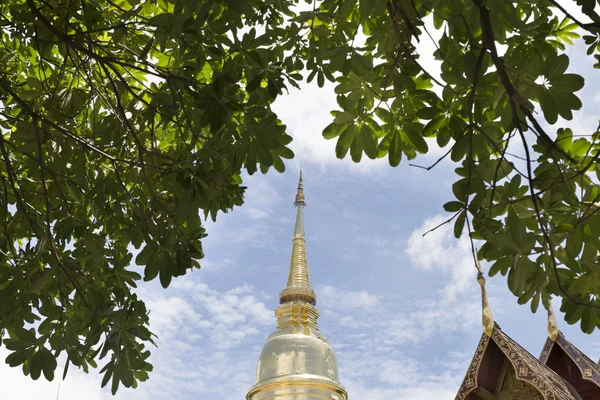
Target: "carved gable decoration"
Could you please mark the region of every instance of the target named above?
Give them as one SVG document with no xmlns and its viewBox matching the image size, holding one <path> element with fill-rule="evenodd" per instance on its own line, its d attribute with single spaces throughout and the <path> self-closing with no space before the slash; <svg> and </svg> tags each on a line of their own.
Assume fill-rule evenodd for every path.
<svg viewBox="0 0 600 400">
<path fill-rule="evenodd" d="M 465 400 L 478 386 L 478 379 L 481 363 L 491 341 L 499 348 L 512 368 L 512 372 L 515 380 L 528 384 L 522 386 L 524 397 L 517 398 L 527 400 L 539 399 L 548 400 L 580 400 L 581 398 L 569 384 L 557 374 L 543 364 L 504 333 L 497 325 L 493 331 L 491 338 L 483 334 L 472 361 L 468 369 L 464 380 L 456 396 L 456 400 Z M 507 373 L 503 370 L 498 381 L 501 385 L 506 379 Z M 512 397 L 498 397 L 503 400 Z M 512 388 L 517 387 L 513 383 Z M 509 384 L 510 380 L 505 382 Z"/>
<path fill-rule="evenodd" d="M 538 390 L 528 383 L 518 380 L 513 369 L 511 364 L 506 360 L 503 365 L 500 377 L 497 386 L 495 399 L 500 400 L 540 400 L 542 397 Z"/>
<path fill-rule="evenodd" d="M 549 338 L 547 339 L 539 359 L 542 363 L 547 364 L 550 355 L 555 346 L 557 346 L 572 360 L 579 370 L 583 379 L 592 382 L 600 388 L 600 367 L 580 350 L 565 338 L 561 331 L 559 333 L 556 342 L 552 342 Z"/>
</svg>

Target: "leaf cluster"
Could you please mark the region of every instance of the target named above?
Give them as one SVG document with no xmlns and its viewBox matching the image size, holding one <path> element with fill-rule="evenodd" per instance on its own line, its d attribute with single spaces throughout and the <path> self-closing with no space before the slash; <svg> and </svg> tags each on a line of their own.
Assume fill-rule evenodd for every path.
<svg viewBox="0 0 600 400">
<path fill-rule="evenodd" d="M 102 360 L 103 386 L 110 382 L 114 394 L 120 384 L 133 388 L 151 372 L 147 345 L 154 343 L 145 306 L 133 291 L 139 281 L 157 279 L 166 288 L 173 278 L 199 267 L 203 253 L 201 240 L 206 234 L 200 215 L 213 217 L 243 203 L 242 170 L 265 173 L 272 167 L 281 173 L 285 168 L 283 160 L 293 157 L 285 127 L 271 110 L 272 101 L 299 77 L 285 73 L 298 67 L 284 52 L 295 32 L 281 27 L 294 2 L 157 0 L 149 1 L 125 0 L 71 1 L 8 0 L 0 4 L 0 332 L 5 335 L 4 344 L 11 352 L 6 361 L 12 366 L 19 366 L 34 379 L 54 377 L 58 356 L 66 354 L 65 374 L 70 363 L 85 370 Z M 144 271 L 132 267 L 133 248 L 140 250 L 135 261 Z"/>
<path fill-rule="evenodd" d="M 584 78 L 567 70 L 573 53 L 565 53 L 584 30 L 588 56 L 599 58 L 600 18 L 594 10 L 596 2 L 592 0 L 577 1 L 582 11 L 592 22 L 584 24 L 574 18 L 556 1 L 502 1 L 378 0 L 344 1 L 324 0 L 311 12 L 301 13 L 296 19 L 304 22 L 319 21 L 311 30 L 304 53 L 312 62 L 307 68 L 335 83 L 339 109 L 332 112 L 333 120 L 323 131 L 324 138 L 337 140 L 336 155 L 342 159 L 349 153 L 353 161 L 360 162 L 363 154 L 372 159 L 386 157 L 392 167 L 426 153 L 434 142 L 446 150 L 444 156 L 429 167 L 415 166 L 429 170 L 446 158 L 458 164 L 453 191 L 456 198 L 443 206 L 451 215 L 445 223 L 453 223 L 456 237 L 468 232 L 475 257 L 493 262 L 490 273 L 508 275 L 508 286 L 521 304 L 529 303 L 535 313 L 541 301 L 546 308 L 552 296 L 560 296 L 567 323 L 580 322 L 583 331 L 590 333 L 600 325 L 600 258 L 599 226 L 600 132 L 574 132 L 566 126 L 547 133 L 545 126 L 572 120 L 574 111 L 581 109 L 583 103 L 576 93 L 584 87 Z M 420 50 L 424 42 L 435 45 L 434 57 L 440 63 L 438 72 L 420 61 Z M 431 21 L 440 33 L 437 40 L 429 30 Z M 475 256 L 475 241 L 481 241 L 481 248 Z"/>
<path fill-rule="evenodd" d="M 322 136 L 336 141 L 335 155 L 355 161 L 387 157 L 391 167 L 429 152 L 434 143 L 446 152 L 429 170 L 448 157 L 457 165 L 453 200 L 444 205 L 457 238 L 467 231 L 475 257 L 493 262 L 489 275 L 502 274 L 520 303 L 547 307 L 552 296 L 561 296 L 567 323 L 579 323 L 586 333 L 600 326 L 600 213 L 600 131 L 575 133 L 567 125 L 547 133 L 545 126 L 570 121 L 583 104 L 577 94 L 584 85 L 584 78 L 568 71 L 572 54 L 566 51 L 583 32 L 588 56 L 599 59 L 600 23 L 593 0 L 575 0 L 590 22 L 583 23 L 572 17 L 558 1 L 428 0 L 313 0 L 303 12 L 298 0 L 149 0 L 7 0 L 0 4 L 0 332 L 5 331 L 4 345 L 12 351 L 6 361 L 32 376 L 52 379 L 61 353 L 70 363 L 86 370 L 102 359 L 103 385 L 134 387 L 151 372 L 146 345 L 153 343 L 147 310 L 134 291 L 138 281 L 158 279 L 163 286 L 200 264 L 205 230 L 199 213 L 213 217 L 243 203 L 242 171 L 285 170 L 283 160 L 293 157 L 286 128 L 270 108 L 281 93 L 303 80 L 334 83 L 338 106 Z M 419 59 L 422 44 L 432 40 L 440 69 L 435 73 Z M 144 271 L 132 267 L 133 248 L 140 250 L 135 261 Z M 441 34 L 434 40 L 427 21 Z M 478 254 L 472 241 L 483 241 Z"/>
</svg>

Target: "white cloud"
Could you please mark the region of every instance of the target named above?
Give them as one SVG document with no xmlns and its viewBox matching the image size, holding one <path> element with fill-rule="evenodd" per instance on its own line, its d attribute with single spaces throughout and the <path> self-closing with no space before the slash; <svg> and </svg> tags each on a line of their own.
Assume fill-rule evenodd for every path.
<svg viewBox="0 0 600 400">
<path fill-rule="evenodd" d="M 213 261 L 209 258 L 205 258 L 200 261 L 202 272 L 222 272 L 226 269 L 230 270 L 233 268 L 234 264 L 233 260 L 229 258 L 225 258 L 221 260 L 217 261 Z"/>
<path fill-rule="evenodd" d="M 477 287 L 476 280 L 476 270 L 471 253 L 470 243 L 465 233 L 457 240 L 453 234 L 453 221 L 442 226 L 424 236 L 424 233 L 441 224 L 448 219 L 449 215 L 438 215 L 426 219 L 422 226 L 412 233 L 406 244 L 406 253 L 416 267 L 434 273 L 441 271 L 450 274 L 451 278 L 442 290 L 448 299 L 453 299 L 460 293 L 472 290 Z"/>
<path fill-rule="evenodd" d="M 343 207 L 342 216 L 346 219 L 354 221 L 363 221 L 368 217 L 368 213 L 363 210 L 359 210 L 354 206 Z"/>
<path fill-rule="evenodd" d="M 291 89 L 289 94 L 280 95 L 272 107 L 282 121 L 288 126 L 288 132 L 294 139 L 290 145 L 295 154 L 295 159 L 313 162 L 319 165 L 323 171 L 329 166 L 341 166 L 349 168 L 354 171 L 369 172 L 389 166 L 386 158 L 371 160 L 364 156 L 360 163 L 354 163 L 348 154 L 343 160 L 338 159 L 335 154 L 337 139 L 327 140 L 322 137 L 322 130 L 334 120 L 330 112 L 334 110 L 339 110 L 336 100 L 334 90 L 335 85 L 327 81 L 322 89 L 314 81 L 310 84 L 304 84 L 301 90 Z"/>
<path fill-rule="evenodd" d="M 245 178 L 248 187 L 245 193 L 245 201 L 244 206 L 242 209 L 251 219 L 258 220 L 266 219 L 270 217 L 273 209 L 280 203 L 282 199 L 279 193 L 269 182 L 263 174 Z"/>
<path fill-rule="evenodd" d="M 370 310 L 379 305 L 380 299 L 375 295 L 371 294 L 364 290 L 357 292 L 350 292 L 344 291 L 329 285 L 317 287 L 318 301 L 324 309 L 339 311 L 354 309 Z"/>
<path fill-rule="evenodd" d="M 452 355 L 433 362 L 421 361 L 412 357 L 406 352 L 398 351 L 398 346 L 391 347 L 379 346 L 372 342 L 366 340 L 367 344 L 364 349 L 344 351 L 341 355 L 343 366 L 341 373 L 343 377 L 343 383 L 352 397 L 364 400 L 396 399 L 403 400 L 424 399 L 449 400 L 454 399 L 459 384 L 471 358 L 458 360 Z M 441 371 L 437 368 L 437 363 L 443 363 L 448 367 Z"/>
<path fill-rule="evenodd" d="M 86 400 L 100 400 L 106 398 L 106 394 L 100 390 L 100 381 L 95 375 L 87 375 L 71 367 L 67 381 L 61 383 L 60 378 L 62 375 L 62 364 L 57 368 L 56 379 L 52 382 L 46 381 L 43 376 L 37 381 L 33 381 L 28 377 L 24 377 L 21 368 L 10 368 L 3 360 L 9 353 L 4 347 L 0 347 L 0 383 L 2 399 L 13 400 L 23 400 L 52 399 L 56 398 L 59 393 L 59 400 L 79 400 L 84 392 Z"/>
</svg>

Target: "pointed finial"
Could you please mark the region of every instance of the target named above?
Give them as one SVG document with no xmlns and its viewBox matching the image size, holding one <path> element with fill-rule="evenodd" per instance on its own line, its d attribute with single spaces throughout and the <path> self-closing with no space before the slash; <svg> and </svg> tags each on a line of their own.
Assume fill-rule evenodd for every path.
<svg viewBox="0 0 600 400">
<path fill-rule="evenodd" d="M 485 286 L 486 281 L 484 276 L 482 270 L 479 260 L 477 258 L 477 270 L 478 268 L 477 280 L 481 288 L 482 304 L 482 324 L 484 333 L 489 337 L 492 335 L 495 323 L 493 317 L 489 303 Z"/>
<path fill-rule="evenodd" d="M 549 305 L 547 310 L 548 312 L 548 336 L 552 342 L 554 342 L 558 339 L 559 331 L 556 320 L 553 310 L 551 302 L 549 302 Z"/>
<path fill-rule="evenodd" d="M 294 205 L 297 206 L 302 205 L 300 206 L 305 206 L 306 204 L 303 192 L 302 168 L 300 171 L 299 180 L 296 197 L 295 200 Z"/>
<path fill-rule="evenodd" d="M 296 301 L 305 302 L 311 304 L 316 304 L 316 295 L 310 284 L 310 280 L 306 255 L 305 238 L 303 218 L 303 208 L 306 204 L 303 191 L 302 171 L 301 169 L 297 192 L 294 204 L 297 208 L 297 214 L 292 245 L 292 254 L 290 264 L 290 268 L 286 288 L 281 291 L 280 296 L 280 304 L 291 301 Z"/>
</svg>

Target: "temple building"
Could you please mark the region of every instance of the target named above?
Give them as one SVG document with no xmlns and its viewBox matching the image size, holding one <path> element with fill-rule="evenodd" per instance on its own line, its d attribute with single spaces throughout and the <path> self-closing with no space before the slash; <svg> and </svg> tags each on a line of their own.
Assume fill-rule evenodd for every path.
<svg viewBox="0 0 600 400">
<path fill-rule="evenodd" d="M 600 369 L 599 365 L 588 357 L 581 351 L 566 339 L 562 333 L 557 329 L 555 318 L 551 309 L 549 311 L 549 334 L 540 356 L 540 361 L 559 375 L 574 387 L 583 400 L 600 400 Z"/>
<path fill-rule="evenodd" d="M 303 191 L 302 173 L 301 171 L 295 202 L 297 213 L 292 244 L 292 252 L 287 284 L 279 294 L 280 304 L 275 311 L 277 322 L 277 328 L 267 339 L 259 358 L 254 386 L 247 393 L 246 400 L 321 400 L 325 399 L 336 400 L 348 400 L 348 395 L 339 382 L 338 369 L 335 353 L 317 327 L 318 311 L 316 307 L 316 295 L 310 284 L 306 253 L 303 214 L 303 208 L 306 204 Z"/>
<path fill-rule="evenodd" d="M 459 389 L 456 400 L 600 400 L 600 372 L 598 365 L 569 343 L 558 330 L 551 305 L 548 310 L 548 328 L 549 336 L 539 360 L 537 359 L 502 331 L 493 319 L 485 288 L 485 280 L 479 265 L 478 281 L 481 287 L 482 303 L 482 317 L 483 333 L 465 377 Z"/>
</svg>

